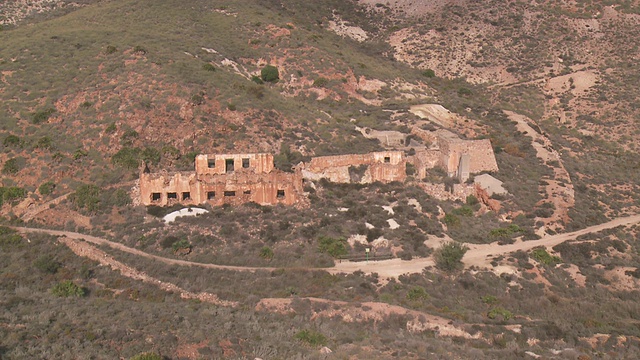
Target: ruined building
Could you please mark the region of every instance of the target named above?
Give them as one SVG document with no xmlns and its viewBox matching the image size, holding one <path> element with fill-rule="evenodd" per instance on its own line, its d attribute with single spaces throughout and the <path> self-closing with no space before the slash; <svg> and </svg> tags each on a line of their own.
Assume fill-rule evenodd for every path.
<svg viewBox="0 0 640 360">
<path fill-rule="evenodd" d="M 140 195 L 142 204 L 164 206 L 180 203 L 186 205 L 209 204 L 213 205 L 234 204 L 253 202 L 264 205 L 273 205 L 277 204 L 292 205 L 296 203 L 302 195 L 302 176 L 299 169 L 292 173 L 285 172 L 274 168 L 273 154 L 238 154 L 198 155 L 195 160 L 195 172 L 165 172 L 155 173 L 141 172 L 140 177 Z"/>
<path fill-rule="evenodd" d="M 164 206 L 176 204 L 195 205 L 208 203 L 212 205 L 237 204 L 252 202 L 264 205 L 273 205 L 277 204 L 292 205 L 300 201 L 303 195 L 303 177 L 307 180 L 317 180 L 324 178 L 332 182 L 351 183 L 361 183 L 402 181 L 406 179 L 406 163 L 403 152 L 390 151 L 356 155 L 325 156 L 312 158 L 309 164 L 299 164 L 292 173 L 282 171 L 275 168 L 273 155 L 264 153 L 246 154 L 198 155 L 195 160 L 195 172 L 170 172 L 151 173 L 143 171 L 140 175 L 140 199 L 142 204 Z"/>
<path fill-rule="evenodd" d="M 378 181 L 383 182 L 399 181 L 402 182 L 406 180 L 406 160 L 403 152 L 399 151 L 388 151 L 363 154 L 357 154 L 315 157 L 311 159 L 310 164 L 305 164 L 302 171 L 304 178 L 308 180 L 317 180 L 324 178 L 330 181 L 338 183 L 370 183 Z"/>
<path fill-rule="evenodd" d="M 436 131 L 422 133 L 419 135 L 437 146 L 433 149 L 418 150 L 414 158 L 414 164 L 418 172 L 418 178 L 425 178 L 427 169 L 439 167 L 446 171 L 449 176 L 458 178 L 462 183 L 469 178 L 470 174 L 479 173 L 483 171 L 494 172 L 498 172 L 498 167 L 490 140 L 486 139 L 476 140 L 469 140 L 461 139 L 455 134 L 447 130 L 441 129 Z"/>
</svg>

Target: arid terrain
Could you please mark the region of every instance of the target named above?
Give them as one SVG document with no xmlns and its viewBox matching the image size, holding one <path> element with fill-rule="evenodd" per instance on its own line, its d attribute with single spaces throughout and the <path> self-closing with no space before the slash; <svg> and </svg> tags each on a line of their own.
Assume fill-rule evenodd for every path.
<svg viewBox="0 0 640 360">
<path fill-rule="evenodd" d="M 640 133 L 637 72 L 640 1 L 539 1 L 516 2 L 452 0 L 234 1 L 33 0 L 0 2 L 0 359 L 52 358 L 133 359 L 515 359 L 631 359 L 640 356 L 639 304 L 640 268 Z"/>
</svg>

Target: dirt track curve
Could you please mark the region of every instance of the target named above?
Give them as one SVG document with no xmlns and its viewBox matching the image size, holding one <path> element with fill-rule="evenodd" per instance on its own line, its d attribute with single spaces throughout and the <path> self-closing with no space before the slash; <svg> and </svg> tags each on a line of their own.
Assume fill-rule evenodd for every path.
<svg viewBox="0 0 640 360">
<path fill-rule="evenodd" d="M 475 244 L 469 244 L 469 250 L 463 259 L 466 267 L 473 266 L 486 267 L 490 261 L 486 258 L 501 255 L 521 250 L 525 251 L 540 246 L 552 247 L 566 241 L 574 239 L 581 235 L 618 227 L 640 223 L 640 214 L 631 216 L 618 218 L 605 223 L 592 226 L 573 232 L 547 236 L 542 239 L 516 243 L 508 245 L 486 244 L 479 245 Z M 274 267 L 252 267 L 210 264 L 167 258 L 147 253 L 121 244 L 97 237 L 74 232 L 36 228 L 16 227 L 21 233 L 40 232 L 56 236 L 62 236 L 72 239 L 81 240 L 98 245 L 105 245 L 121 251 L 159 261 L 170 265 L 193 266 L 214 269 L 242 271 L 272 271 L 278 269 Z M 420 273 L 425 267 L 434 265 L 432 258 L 421 258 L 406 261 L 399 259 L 395 259 L 372 262 L 341 262 L 330 268 L 298 268 L 299 270 L 326 271 L 333 274 L 360 271 L 367 273 L 376 273 L 383 278 L 394 277 L 407 273 Z"/>
</svg>

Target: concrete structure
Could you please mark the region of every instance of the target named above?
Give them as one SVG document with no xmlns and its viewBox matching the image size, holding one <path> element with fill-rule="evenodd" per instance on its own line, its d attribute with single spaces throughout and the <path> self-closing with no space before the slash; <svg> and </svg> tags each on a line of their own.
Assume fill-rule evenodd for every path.
<svg viewBox="0 0 640 360">
<path fill-rule="evenodd" d="M 387 182 L 398 181 L 402 182 L 406 180 L 406 160 L 403 152 L 397 151 L 388 151 L 384 152 L 378 152 L 356 155 L 345 155 L 314 157 L 309 164 L 305 164 L 302 170 L 303 178 L 309 180 L 317 180 L 324 178 L 330 181 L 340 183 L 370 183 L 378 181 L 383 182 Z"/>
<path fill-rule="evenodd" d="M 195 158 L 195 172 L 162 172 L 153 174 L 146 172 L 140 173 L 140 188 L 141 204 L 148 205 L 166 206 L 177 203 L 188 205 L 204 204 L 208 203 L 212 205 L 235 204 L 254 202 L 264 205 L 273 205 L 277 204 L 292 205 L 296 203 L 302 195 L 302 176 L 299 169 L 292 173 L 281 171 L 274 168 L 273 155 L 269 154 L 222 154 L 218 155 L 200 155 Z"/>
</svg>

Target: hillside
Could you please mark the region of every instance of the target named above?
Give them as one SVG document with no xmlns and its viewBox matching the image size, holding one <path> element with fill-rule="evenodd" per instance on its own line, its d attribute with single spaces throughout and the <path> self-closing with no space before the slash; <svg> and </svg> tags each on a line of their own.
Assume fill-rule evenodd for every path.
<svg viewBox="0 0 640 360">
<path fill-rule="evenodd" d="M 640 345 L 637 298 L 640 281 L 640 228 L 634 216 L 640 213 L 640 113 L 636 105 L 639 3 L 634 1 L 554 1 L 513 2 L 452 0 L 432 1 L 235 1 L 37 0 L 0 3 L 0 303 L 0 358 L 130 358 L 149 351 L 168 359 L 229 358 L 403 358 L 482 359 L 543 358 L 635 358 Z M 302 162 L 324 155 L 360 154 L 397 149 L 407 158 L 405 182 L 362 184 L 304 180 L 304 199 L 295 206 L 202 205 L 209 213 L 165 223 L 161 217 L 184 206 L 140 206 L 138 178 L 142 169 L 163 174 L 193 171 L 197 154 L 271 153 L 278 171 L 290 172 Z M 438 167 L 422 169 L 419 154 L 437 150 L 436 134 L 462 141 L 485 141 L 500 170 L 484 171 L 502 182 L 506 193 L 477 192 L 473 178 L 460 182 Z M 450 242 L 466 243 L 467 255 L 447 268 L 439 260 Z M 384 261 L 345 261 L 340 257 L 362 258 L 366 249 Z"/>
</svg>

